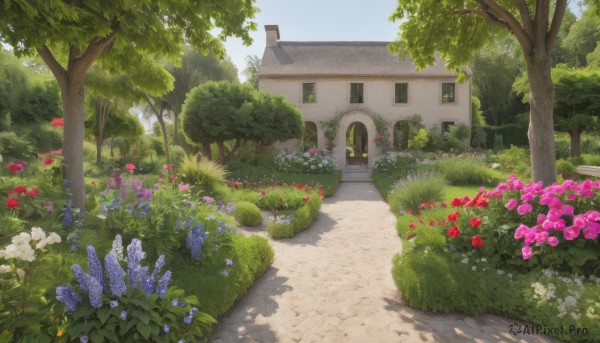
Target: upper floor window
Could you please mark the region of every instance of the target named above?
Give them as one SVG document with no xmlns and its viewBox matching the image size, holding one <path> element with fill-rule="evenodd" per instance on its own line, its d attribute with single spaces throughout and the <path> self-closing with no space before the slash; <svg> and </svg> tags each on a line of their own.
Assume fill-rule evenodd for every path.
<svg viewBox="0 0 600 343">
<path fill-rule="evenodd" d="M 442 83 L 442 103 L 454 103 L 455 101 L 455 83 Z"/>
<path fill-rule="evenodd" d="M 363 88 L 363 83 L 351 83 L 350 86 L 350 103 L 364 103 Z"/>
<path fill-rule="evenodd" d="M 316 101 L 316 87 L 315 83 L 303 83 L 303 103 L 315 103 Z"/>
<path fill-rule="evenodd" d="M 395 83 L 395 103 L 407 103 L 408 101 L 408 84 L 406 83 Z"/>
</svg>

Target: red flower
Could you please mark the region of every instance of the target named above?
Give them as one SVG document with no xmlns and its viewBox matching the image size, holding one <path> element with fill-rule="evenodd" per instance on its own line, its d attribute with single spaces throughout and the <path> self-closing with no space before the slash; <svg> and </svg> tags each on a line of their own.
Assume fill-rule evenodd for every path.
<svg viewBox="0 0 600 343">
<path fill-rule="evenodd" d="M 39 189 L 33 188 L 29 190 L 26 193 L 27 196 L 35 197 L 39 195 L 40 192 Z"/>
<path fill-rule="evenodd" d="M 471 218 L 468 222 L 473 228 L 477 228 L 482 224 L 482 220 L 480 218 L 474 217 L 475 218 Z"/>
<path fill-rule="evenodd" d="M 415 228 L 415 224 L 416 223 L 412 222 L 410 223 L 409 224 L 409 228 L 414 229 Z"/>
<path fill-rule="evenodd" d="M 414 237 L 416 234 L 414 232 L 410 231 L 408 232 L 407 233 L 407 237 L 410 238 Z"/>
<path fill-rule="evenodd" d="M 307 196 L 303 198 L 303 199 L 305 203 L 309 201 L 311 199 Z"/>
<path fill-rule="evenodd" d="M 406 212 L 409 214 L 412 214 L 413 213 L 412 209 L 410 209 Z"/>
<path fill-rule="evenodd" d="M 302 190 L 303 189 L 303 185 L 302 184 L 298 184 L 297 187 L 298 190 Z"/>
<path fill-rule="evenodd" d="M 50 124 L 54 127 L 64 127 L 64 118 L 53 118 Z"/>
<path fill-rule="evenodd" d="M 9 195 L 13 194 L 17 194 L 18 193 L 15 189 L 11 189 L 5 192 Z"/>
<path fill-rule="evenodd" d="M 452 238 L 453 239 L 459 236 L 461 232 L 460 231 L 457 226 L 452 226 L 447 232 L 448 236 Z"/>
<path fill-rule="evenodd" d="M 446 222 L 443 218 L 441 221 L 440 219 L 439 226 L 440 226 L 442 227 L 446 225 Z"/>
<path fill-rule="evenodd" d="M 266 194 L 266 192 L 262 191 L 260 191 L 259 194 L 261 196 L 265 196 Z"/>
<path fill-rule="evenodd" d="M 435 225 L 435 220 L 433 219 L 431 219 L 429 225 L 430 227 L 434 227 Z"/>
<path fill-rule="evenodd" d="M 454 212 L 456 213 L 452 213 L 447 216 L 447 220 L 450 222 L 456 222 L 457 219 L 460 218 L 460 213 L 458 212 Z"/>
<path fill-rule="evenodd" d="M 440 204 L 441 207 L 446 208 L 447 206 L 446 202 L 442 201 Z"/>
<path fill-rule="evenodd" d="M 8 208 L 12 209 L 16 208 L 19 204 L 19 201 L 17 199 L 13 198 L 8 198 L 5 203 L 5 206 Z"/>
<path fill-rule="evenodd" d="M 476 235 L 472 237 L 471 238 L 471 243 L 474 248 L 479 248 L 483 246 L 484 245 L 484 241 L 482 240 L 480 235 Z"/>
<path fill-rule="evenodd" d="M 20 165 L 12 163 L 8 162 L 10 163 L 6 163 L 5 165 L 9 170 L 12 173 L 16 173 L 14 172 L 19 171 L 23 169 Z"/>
<path fill-rule="evenodd" d="M 174 175 L 171 175 L 170 177 L 171 181 L 174 181 L 178 178 Z M 235 182 L 234 181 L 234 186 L 237 187 L 237 183 Z"/>
<path fill-rule="evenodd" d="M 461 200 L 458 198 L 454 198 L 451 203 L 452 206 L 455 207 L 461 206 Z"/>
<path fill-rule="evenodd" d="M 476 204 L 476 207 L 479 208 L 487 208 L 489 205 L 489 200 L 488 202 L 487 198 L 480 198 Z"/>
<path fill-rule="evenodd" d="M 44 165 L 48 165 L 52 164 L 53 160 L 52 158 L 48 158 L 44 160 L 43 163 Z"/>
<path fill-rule="evenodd" d="M 27 189 L 23 186 L 19 186 L 21 185 L 14 187 L 14 191 L 19 194 L 22 194 L 27 192 Z"/>
<path fill-rule="evenodd" d="M 136 168 L 134 164 L 130 163 L 129 163 L 127 164 L 126 164 L 125 168 L 128 172 L 133 173 L 133 172 Z"/>
</svg>

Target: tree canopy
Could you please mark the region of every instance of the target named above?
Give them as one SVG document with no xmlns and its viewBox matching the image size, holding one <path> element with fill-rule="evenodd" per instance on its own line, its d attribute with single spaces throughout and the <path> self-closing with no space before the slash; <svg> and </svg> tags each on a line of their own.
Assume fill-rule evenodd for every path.
<svg viewBox="0 0 600 343">
<path fill-rule="evenodd" d="M 235 140 L 236 142 L 232 153 L 246 141 L 270 142 L 281 141 L 301 137 L 303 125 L 302 113 L 292 104 L 282 96 L 273 95 L 266 93 L 259 93 L 250 85 L 233 84 L 228 82 L 210 82 L 194 88 L 187 98 L 182 112 L 183 120 L 183 130 L 189 140 L 197 144 L 203 144 L 218 143 L 222 160 L 226 158 L 223 143 L 228 140 Z"/>
<path fill-rule="evenodd" d="M 192 1 L 188 0 L 151 2 L 135 0 L 125 2 L 113 0 L 67 1 L 25 0 L 21 1 L 5 1 L 0 16 L 0 42 L 9 44 L 17 56 L 39 54 L 56 78 L 61 89 L 64 115 L 63 167 L 66 178 L 70 179 L 74 206 L 85 209 L 86 200 L 83 173 L 84 105 L 84 81 L 89 68 L 102 57 L 102 66 L 113 73 L 120 70 L 135 76 L 137 71 L 148 69 L 155 65 L 153 56 L 179 57 L 184 41 L 203 52 L 213 51 L 220 55 L 225 51 L 221 43 L 229 36 L 238 36 L 247 44 L 252 43 L 248 31 L 256 29 L 256 23 L 249 20 L 257 11 L 252 0 L 218 0 Z M 133 77 L 133 82 L 142 86 L 149 80 Z"/>
</svg>

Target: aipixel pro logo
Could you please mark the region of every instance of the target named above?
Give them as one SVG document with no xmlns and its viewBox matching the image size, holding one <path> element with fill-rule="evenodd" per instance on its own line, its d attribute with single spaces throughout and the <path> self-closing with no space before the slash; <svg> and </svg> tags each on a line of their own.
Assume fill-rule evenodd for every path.
<svg viewBox="0 0 600 343">
<path fill-rule="evenodd" d="M 561 327 L 547 327 L 543 325 L 537 324 L 524 324 L 522 325 L 516 322 L 509 325 L 509 331 L 513 336 L 522 335 L 535 335 L 539 334 L 550 335 L 588 335 L 588 329 L 575 326 L 576 325 L 571 325 L 568 327 L 559 326 Z"/>
</svg>

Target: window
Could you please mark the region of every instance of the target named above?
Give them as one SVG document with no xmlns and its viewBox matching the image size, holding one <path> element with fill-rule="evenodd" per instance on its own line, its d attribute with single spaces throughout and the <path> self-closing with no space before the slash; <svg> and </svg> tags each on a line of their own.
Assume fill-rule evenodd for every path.
<svg viewBox="0 0 600 343">
<path fill-rule="evenodd" d="M 406 83 L 395 83 L 395 103 L 407 103 L 408 101 L 408 84 Z"/>
<path fill-rule="evenodd" d="M 316 87 L 315 83 L 303 83 L 303 103 L 315 103 L 316 101 Z"/>
<path fill-rule="evenodd" d="M 456 124 L 452 121 L 444 121 L 446 122 L 442 122 L 441 129 L 442 127 L 442 134 L 448 133 L 449 131 L 450 126 L 452 126 Z"/>
<path fill-rule="evenodd" d="M 451 103 L 455 102 L 455 83 L 442 83 L 442 103 Z"/>
<path fill-rule="evenodd" d="M 363 83 L 351 83 L 350 86 L 350 103 L 364 103 L 363 92 Z"/>
</svg>

